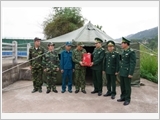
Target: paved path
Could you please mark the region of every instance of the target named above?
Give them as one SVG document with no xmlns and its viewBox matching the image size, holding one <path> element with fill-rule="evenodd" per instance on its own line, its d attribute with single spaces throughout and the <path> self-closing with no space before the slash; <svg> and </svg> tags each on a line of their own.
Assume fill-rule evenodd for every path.
<svg viewBox="0 0 160 120">
<path fill-rule="evenodd" d="M 93 90 L 93 86 L 87 86 L 86 88 L 87 94 L 84 94 L 81 92 L 77 94 L 74 93 L 75 88 L 73 86 L 73 93 L 65 92 L 67 93 L 62 94 L 61 91 L 61 86 L 57 86 L 58 93 L 57 94 L 52 92 L 48 94 L 46 94 L 46 88 L 47 87 L 43 86 L 43 92 L 41 93 L 31 93 L 32 89 L 33 89 L 31 81 L 18 81 L 12 85 L 8 86 L 2 90 L 2 113 L 157 113 L 158 111 L 158 85 L 144 79 L 141 79 L 141 82 L 145 84 L 145 86 L 137 87 L 132 87 L 132 99 L 130 105 L 124 107 L 122 102 L 117 102 L 118 97 L 119 99 L 120 92 L 120 88 L 118 85 L 117 90 L 117 94 L 116 99 L 113 100 L 109 97 L 98 96 L 97 94 L 93 94 L 89 93 Z M 103 93 L 104 95 L 106 91 L 106 87 L 103 87 Z"/>
<path fill-rule="evenodd" d="M 12 65 L 13 63 L 11 59 L 2 59 L 2 66 L 8 65 Z M 27 59 L 25 58 L 18 58 L 18 62 L 17 60 L 18 63 L 23 63 L 27 61 Z"/>
</svg>

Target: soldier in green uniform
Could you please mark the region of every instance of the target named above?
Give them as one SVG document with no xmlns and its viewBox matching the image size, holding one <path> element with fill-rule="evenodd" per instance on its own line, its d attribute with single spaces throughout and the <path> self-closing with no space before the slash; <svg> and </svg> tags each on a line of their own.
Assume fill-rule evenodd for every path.
<svg viewBox="0 0 160 120">
<path fill-rule="evenodd" d="M 134 51 L 129 47 L 130 43 L 130 41 L 123 37 L 122 38 L 122 45 L 121 43 L 122 49 L 124 49 L 123 53 L 122 53 L 120 69 L 120 84 L 121 92 L 120 99 L 116 100 L 119 102 L 120 102 L 124 101 L 123 105 L 128 105 L 130 103 L 131 97 L 131 78 L 133 77 L 134 69 L 135 71 L 136 60 L 136 56 Z"/>
<path fill-rule="evenodd" d="M 75 93 L 78 93 L 81 87 L 81 91 L 86 94 L 85 87 L 85 81 L 86 67 L 84 66 L 82 61 L 83 57 L 83 53 L 86 53 L 86 50 L 82 47 L 84 46 L 82 42 L 80 42 L 77 44 L 77 48 L 73 50 L 72 57 L 72 59 L 75 64 L 75 89 L 76 89 Z"/>
<path fill-rule="evenodd" d="M 29 49 L 29 53 L 30 67 L 32 76 L 33 84 L 34 89 L 33 89 L 32 93 L 37 92 L 35 91 L 39 91 L 41 94 L 42 90 L 42 83 L 43 85 L 42 76 L 43 71 L 42 64 L 42 55 L 43 55 L 45 51 L 43 47 L 40 46 L 40 43 L 41 39 L 36 37 L 34 40 L 34 46 Z"/>
<path fill-rule="evenodd" d="M 56 89 L 56 84 L 57 78 L 56 80 L 57 74 L 58 70 L 59 72 L 59 66 L 58 68 L 59 64 L 59 59 L 58 54 L 55 50 L 54 52 L 54 48 L 55 44 L 51 43 L 48 43 L 48 51 L 43 57 L 43 62 L 42 60 L 44 72 L 46 73 L 47 85 L 47 93 L 46 91 L 47 95 L 49 92 L 50 94 L 51 88 L 53 92 L 58 93 L 58 91 Z"/>
<path fill-rule="evenodd" d="M 105 51 L 102 47 L 102 43 L 103 41 L 99 38 L 95 38 L 95 44 L 96 48 L 94 50 L 92 54 L 93 56 L 93 63 L 92 61 L 91 66 L 93 73 L 92 71 L 92 75 L 94 86 L 94 90 L 90 93 L 95 94 L 93 93 L 98 93 L 98 96 L 101 96 L 102 94 L 102 72 L 103 60 L 105 53 Z"/>
<path fill-rule="evenodd" d="M 118 75 L 119 69 L 119 62 L 120 58 L 119 57 L 119 53 L 115 51 L 114 52 L 114 48 L 115 44 L 113 40 L 112 42 L 111 40 L 107 42 L 107 47 L 108 51 L 106 53 L 104 58 L 103 73 L 106 73 L 107 83 L 107 90 L 108 90 L 106 94 L 105 93 L 104 97 L 109 96 L 111 96 L 112 99 L 115 99 L 116 91 L 116 76 Z"/>
</svg>

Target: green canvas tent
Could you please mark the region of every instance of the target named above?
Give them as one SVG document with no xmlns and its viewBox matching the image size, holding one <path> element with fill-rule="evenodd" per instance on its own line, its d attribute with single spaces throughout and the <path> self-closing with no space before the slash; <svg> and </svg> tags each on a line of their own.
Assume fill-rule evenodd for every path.
<svg viewBox="0 0 160 120">
<path fill-rule="evenodd" d="M 47 49 L 47 46 L 48 42 L 52 42 L 55 43 L 55 50 L 58 51 L 60 57 L 60 53 L 65 49 L 65 43 L 68 41 L 72 41 L 73 45 L 72 50 L 76 47 L 76 43 L 79 42 L 79 41 L 84 43 L 86 51 L 92 53 L 94 49 L 94 38 L 97 37 L 101 38 L 103 41 L 103 46 L 106 50 L 106 42 L 109 40 L 114 40 L 104 32 L 100 30 L 96 27 L 90 22 L 89 23 L 78 29 L 69 33 L 56 37 L 51 39 L 45 40 L 42 41 L 41 45 Z M 140 56 L 138 51 L 137 50 L 139 50 L 139 43 L 131 43 L 130 47 L 134 49 L 136 49 L 136 53 L 137 60 L 136 67 L 131 84 L 134 85 L 139 86 L 140 82 Z M 86 78 L 86 82 L 90 84 L 92 84 L 92 72 L 90 68 L 88 67 L 87 66 Z M 116 45 L 116 49 L 121 55 L 122 51 L 121 46 L 120 47 L 120 42 L 115 41 Z M 57 76 L 57 84 L 61 84 L 61 73 L 59 72 Z M 106 83 L 106 79 L 104 74 L 103 76 L 104 86 Z M 117 78 L 117 82 L 119 82 L 119 75 Z M 74 78 L 73 76 L 73 80 L 74 82 Z"/>
</svg>

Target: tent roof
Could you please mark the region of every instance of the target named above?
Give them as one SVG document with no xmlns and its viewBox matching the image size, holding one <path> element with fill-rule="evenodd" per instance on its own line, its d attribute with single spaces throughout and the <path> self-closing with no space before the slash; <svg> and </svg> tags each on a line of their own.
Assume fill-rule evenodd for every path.
<svg viewBox="0 0 160 120">
<path fill-rule="evenodd" d="M 59 43 L 63 43 L 67 41 L 73 41 L 78 42 L 80 41 L 86 43 L 93 43 L 95 38 L 98 37 L 102 39 L 103 41 L 104 42 L 109 40 L 113 40 L 112 38 L 102 31 L 100 30 L 96 27 L 90 22 L 89 23 L 78 29 L 63 35 L 50 39 L 43 41 L 44 42 L 50 42 Z"/>
</svg>

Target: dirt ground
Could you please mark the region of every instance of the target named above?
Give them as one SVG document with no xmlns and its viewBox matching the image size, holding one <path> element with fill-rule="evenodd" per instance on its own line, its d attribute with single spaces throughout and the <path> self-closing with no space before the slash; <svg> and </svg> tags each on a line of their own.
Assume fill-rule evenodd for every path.
<svg viewBox="0 0 160 120">
<path fill-rule="evenodd" d="M 156 84 L 144 79 L 141 79 L 141 82 L 146 85 L 145 86 L 137 87 L 132 87 L 132 91 L 131 102 L 128 106 L 124 106 L 122 102 L 117 102 L 117 98 L 118 100 L 120 96 L 120 88 L 121 87 L 117 86 L 117 94 L 115 99 L 113 100 L 109 97 L 98 96 L 97 94 L 91 94 L 92 89 L 93 91 L 93 86 L 89 85 L 86 86 L 86 88 L 87 94 L 82 94 L 84 93 L 80 92 L 77 94 L 74 93 L 75 89 L 74 85 L 73 88 L 73 93 L 65 92 L 67 93 L 62 94 L 61 91 L 61 86 L 57 86 L 58 93 L 50 92 L 52 93 L 46 94 L 46 86 L 43 86 L 43 92 L 41 93 L 37 92 L 35 93 L 31 93 L 32 89 L 33 89 L 32 82 L 33 81 L 18 81 L 13 84 L 8 86 L 3 89 L 2 90 L 2 113 L 158 113 L 158 84 Z M 103 87 L 103 94 L 105 94 L 107 90 L 106 87 Z"/>
</svg>

